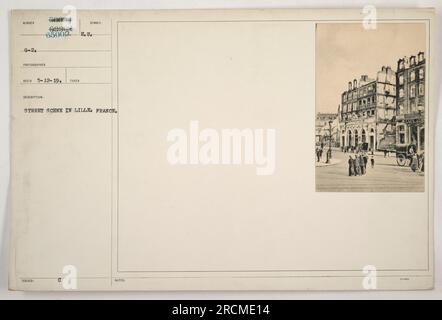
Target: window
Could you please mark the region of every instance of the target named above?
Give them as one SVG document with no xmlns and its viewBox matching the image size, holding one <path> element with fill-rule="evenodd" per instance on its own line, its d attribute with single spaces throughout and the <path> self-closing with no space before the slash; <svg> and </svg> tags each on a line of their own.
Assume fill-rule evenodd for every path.
<svg viewBox="0 0 442 320">
<path fill-rule="evenodd" d="M 413 71 L 411 71 L 410 76 L 410 81 L 414 81 L 415 79 L 415 72 Z"/>
<path fill-rule="evenodd" d="M 400 104 L 399 104 L 398 108 L 398 112 L 399 116 L 401 113 L 402 115 L 404 111 L 404 107 L 402 103 Z"/>
<path fill-rule="evenodd" d="M 420 85 L 419 83 L 419 96 L 423 96 L 425 93 L 424 86 L 425 85 L 421 83 Z"/>
<path fill-rule="evenodd" d="M 402 85 L 404 84 L 404 77 L 402 73 L 399 77 L 399 84 Z"/>
<path fill-rule="evenodd" d="M 419 79 L 424 79 L 424 68 L 420 68 L 419 71 Z"/>
<path fill-rule="evenodd" d="M 404 97 L 404 90 L 402 87 L 399 91 L 399 96 L 400 98 Z"/>
<path fill-rule="evenodd" d="M 405 127 L 402 125 L 398 127 L 399 131 L 398 129 L 399 135 L 399 143 L 401 144 L 405 144 Z"/>
<path fill-rule="evenodd" d="M 417 110 L 416 109 L 416 105 L 415 101 L 411 101 L 410 106 L 410 108 L 412 112 L 416 112 Z"/>
<path fill-rule="evenodd" d="M 414 91 L 416 91 L 416 87 L 417 86 L 413 85 L 411 86 L 410 87 L 410 97 L 412 97 L 412 98 L 416 96 L 416 92 Z"/>
</svg>

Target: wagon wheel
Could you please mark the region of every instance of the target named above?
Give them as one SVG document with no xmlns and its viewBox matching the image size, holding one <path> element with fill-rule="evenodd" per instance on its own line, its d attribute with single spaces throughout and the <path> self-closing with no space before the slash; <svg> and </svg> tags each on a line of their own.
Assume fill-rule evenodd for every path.
<svg viewBox="0 0 442 320">
<path fill-rule="evenodd" d="M 405 166 L 405 165 L 407 161 L 407 159 L 405 155 L 403 154 L 398 154 L 396 158 L 397 162 L 398 165 L 401 166 Z"/>
</svg>

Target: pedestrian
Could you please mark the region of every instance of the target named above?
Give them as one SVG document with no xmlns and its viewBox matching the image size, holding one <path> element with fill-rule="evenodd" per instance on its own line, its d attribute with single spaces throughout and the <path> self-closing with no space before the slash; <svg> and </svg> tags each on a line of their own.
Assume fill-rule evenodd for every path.
<svg viewBox="0 0 442 320">
<path fill-rule="evenodd" d="M 424 164 L 425 160 L 424 156 L 424 152 L 422 152 L 420 156 L 419 167 L 420 172 L 424 172 Z"/>
<path fill-rule="evenodd" d="M 368 157 L 367 153 L 364 152 L 363 156 L 364 164 L 364 172 L 366 172 L 367 165 L 368 161 Z"/>
<path fill-rule="evenodd" d="M 357 172 L 356 167 L 357 169 L 356 160 L 356 155 L 353 159 L 353 175 L 356 176 L 357 174 Z"/>
<path fill-rule="evenodd" d="M 374 168 L 375 163 L 374 156 L 372 155 L 370 156 L 371 168 Z"/>
<path fill-rule="evenodd" d="M 361 175 L 365 175 L 365 168 L 364 159 L 362 154 L 359 154 L 359 158 L 360 172 Z"/>
<path fill-rule="evenodd" d="M 361 170 L 360 159 L 358 154 L 356 154 L 355 157 L 355 175 L 360 176 L 361 174 Z"/>
<path fill-rule="evenodd" d="M 413 172 L 417 172 L 416 171 L 418 167 L 418 161 L 417 154 L 415 153 L 413 153 L 411 157 L 412 157 L 411 160 L 411 169 Z"/>
<path fill-rule="evenodd" d="M 354 161 L 351 155 L 350 154 L 348 161 L 348 172 L 349 176 L 353 176 L 355 175 L 354 170 Z"/>
<path fill-rule="evenodd" d="M 388 157 L 387 156 L 387 150 L 384 150 L 384 158 Z"/>
</svg>

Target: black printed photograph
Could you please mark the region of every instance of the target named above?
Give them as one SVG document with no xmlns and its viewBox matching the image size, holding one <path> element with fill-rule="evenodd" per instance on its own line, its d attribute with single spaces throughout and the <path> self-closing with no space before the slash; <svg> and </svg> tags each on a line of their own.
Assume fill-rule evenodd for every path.
<svg viewBox="0 0 442 320">
<path fill-rule="evenodd" d="M 425 160 L 426 130 L 426 85 L 429 63 L 426 54 L 427 36 L 425 23 L 400 23 L 379 23 L 369 28 L 360 23 L 321 23 L 316 26 L 316 105 L 314 156 L 316 179 L 316 192 L 425 192 Z"/>
</svg>

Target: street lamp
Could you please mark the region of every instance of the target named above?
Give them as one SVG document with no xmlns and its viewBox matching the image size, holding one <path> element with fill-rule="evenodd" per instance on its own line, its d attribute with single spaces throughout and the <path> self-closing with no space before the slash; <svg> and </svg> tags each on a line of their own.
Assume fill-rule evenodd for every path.
<svg viewBox="0 0 442 320">
<path fill-rule="evenodd" d="M 332 126 L 332 122 L 331 120 L 327 123 L 329 123 L 329 148 L 327 152 L 327 156 L 326 163 L 330 163 L 330 159 L 332 158 L 332 153 L 331 149 L 332 145 L 332 129 L 331 124 Z"/>
</svg>

